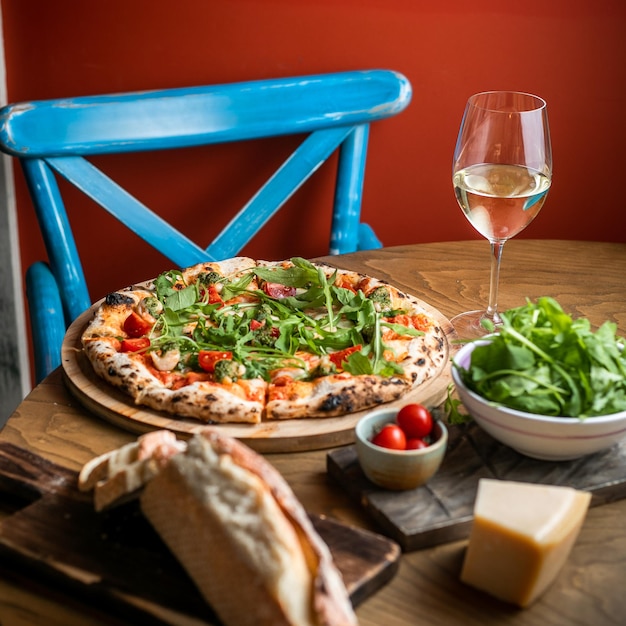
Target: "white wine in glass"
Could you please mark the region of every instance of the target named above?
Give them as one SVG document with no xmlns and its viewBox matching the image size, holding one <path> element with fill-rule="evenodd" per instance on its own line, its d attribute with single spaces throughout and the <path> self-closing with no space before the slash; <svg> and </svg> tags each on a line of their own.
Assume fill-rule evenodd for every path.
<svg viewBox="0 0 626 626">
<path fill-rule="evenodd" d="M 451 320 L 458 336 L 462 339 L 471 339 L 485 335 L 501 323 L 497 307 L 500 265 L 504 243 L 524 229 L 536 216 L 544 204 L 552 180 L 552 156 L 546 106 L 545 101 L 534 95 L 516 92 L 494 91 L 474 95 L 469 98 L 459 132 L 453 160 L 453 185 L 457 200 L 465 216 L 476 230 L 491 243 L 491 273 L 488 305 L 485 310 L 471 311 L 458 315 Z"/>
</svg>

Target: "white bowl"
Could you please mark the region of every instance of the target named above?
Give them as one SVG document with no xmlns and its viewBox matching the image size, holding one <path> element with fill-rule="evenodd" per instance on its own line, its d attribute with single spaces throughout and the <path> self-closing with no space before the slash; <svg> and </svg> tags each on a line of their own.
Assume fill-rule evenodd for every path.
<svg viewBox="0 0 626 626">
<path fill-rule="evenodd" d="M 384 408 L 372 411 L 358 421 L 355 428 L 355 440 L 358 459 L 365 476 L 376 485 L 392 490 L 407 490 L 416 488 L 426 483 L 438 470 L 445 454 L 448 436 L 446 427 L 439 421 L 434 421 L 432 436 L 435 440 L 425 448 L 409 450 L 394 450 L 381 447 L 371 442 L 372 437 L 387 423 L 394 423 L 399 408 Z"/>
<path fill-rule="evenodd" d="M 457 369 L 452 366 L 452 376 L 459 398 L 476 423 L 494 438 L 526 456 L 542 460 L 557 461 L 574 459 L 610 448 L 626 436 L 626 411 L 603 416 L 589 417 L 582 420 L 578 418 L 546 416 L 524 412 L 497 405 L 485 399 L 465 386 Z M 462 347 L 453 358 L 454 362 L 464 368 L 468 369 L 475 343 L 469 343 Z"/>
</svg>

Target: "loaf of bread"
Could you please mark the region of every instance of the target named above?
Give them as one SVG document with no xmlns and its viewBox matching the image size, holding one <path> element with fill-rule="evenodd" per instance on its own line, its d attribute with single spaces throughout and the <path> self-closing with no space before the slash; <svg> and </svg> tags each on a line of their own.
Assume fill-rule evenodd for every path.
<svg viewBox="0 0 626 626">
<path fill-rule="evenodd" d="M 167 445 L 158 463 L 132 460 L 130 466 L 135 474 L 143 462 L 143 469 L 130 481 L 114 477 L 120 472 L 120 465 L 109 460 L 104 463 L 117 472 L 109 477 L 102 466 L 104 459 L 83 474 L 83 490 L 91 483 L 108 495 L 114 492 L 123 500 L 119 487 L 124 481 L 139 496 L 142 512 L 188 573 L 206 600 L 226 626 L 288 626 L 350 626 L 358 623 L 347 592 L 328 547 L 317 533 L 304 509 L 287 483 L 277 470 L 261 456 L 234 438 L 222 435 L 216 428 L 207 428 L 194 436 L 178 451 Z M 115 502 L 107 497 L 108 506 Z M 116 487 L 106 487 L 109 481 Z M 125 450 L 124 455 L 135 457 Z"/>
<path fill-rule="evenodd" d="M 79 474 L 78 485 L 81 491 L 94 491 L 94 509 L 101 511 L 123 503 L 138 496 L 141 490 L 152 478 L 158 474 L 172 456 L 184 450 L 186 446 L 185 442 L 177 439 L 172 431 L 159 430 L 142 435 L 135 441 L 93 459 L 84 465 Z"/>
</svg>

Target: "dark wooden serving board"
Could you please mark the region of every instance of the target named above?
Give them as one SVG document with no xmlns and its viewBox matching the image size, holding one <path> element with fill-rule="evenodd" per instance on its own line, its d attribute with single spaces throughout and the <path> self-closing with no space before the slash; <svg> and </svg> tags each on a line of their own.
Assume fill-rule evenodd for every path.
<svg viewBox="0 0 626 626">
<path fill-rule="evenodd" d="M 90 495 L 77 491 L 77 473 L 56 465 L 11 444 L 0 443 L 0 498 L 4 515 L 0 527 L 0 563 L 5 572 L 22 582 L 33 578 L 67 597 L 110 617 L 114 615 L 131 623 L 191 625 L 218 623 L 211 609 L 202 598 L 191 580 L 142 515 L 135 501 L 105 513 L 95 513 Z M 400 554 L 398 544 L 379 535 L 344 525 L 323 517 L 311 516 L 313 523 L 329 547 L 342 574 L 352 601 L 356 605 L 375 592 L 392 578 L 397 570 Z"/>
<path fill-rule="evenodd" d="M 531 459 L 496 441 L 475 424 L 460 426 L 448 426 L 449 442 L 445 457 L 438 472 L 427 485 L 409 491 L 397 492 L 381 489 L 366 479 L 359 465 L 355 447 L 350 446 L 331 451 L 327 456 L 327 471 L 343 488 L 369 512 L 383 533 L 398 542 L 405 552 L 468 537 L 479 478 L 493 478 L 516 481 L 568 486 L 592 492 L 591 507 L 626 497 L 626 440 L 606 451 L 571 461 L 551 462 Z"/>
</svg>

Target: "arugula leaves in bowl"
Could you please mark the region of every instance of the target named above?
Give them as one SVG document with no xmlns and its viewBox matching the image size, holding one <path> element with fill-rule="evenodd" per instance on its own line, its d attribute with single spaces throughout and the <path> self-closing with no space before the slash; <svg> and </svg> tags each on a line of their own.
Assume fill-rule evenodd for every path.
<svg viewBox="0 0 626 626">
<path fill-rule="evenodd" d="M 549 297 L 541 297 L 533 304 L 529 299 L 524 306 L 508 310 L 502 314 L 503 323 L 494 334 L 475 342 L 470 363 L 462 364 L 455 360 L 454 365 L 464 384 L 476 393 L 491 402 L 524 412 L 557 417 L 588 417 L 613 414 L 626 410 L 626 352 L 624 348 L 624 339 L 618 336 L 616 324 L 607 321 L 594 333 L 587 318 L 574 319 L 564 311 L 557 301 Z"/>
</svg>

